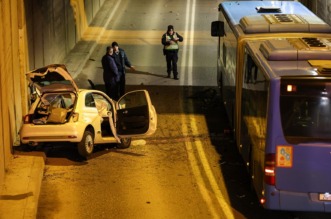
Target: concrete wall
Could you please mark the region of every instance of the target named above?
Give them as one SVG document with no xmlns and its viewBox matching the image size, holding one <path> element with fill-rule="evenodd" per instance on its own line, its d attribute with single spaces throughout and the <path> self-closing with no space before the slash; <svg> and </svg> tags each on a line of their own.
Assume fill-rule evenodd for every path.
<svg viewBox="0 0 331 219">
<path fill-rule="evenodd" d="M 314 0 L 312 1 L 311 2 L 311 7 L 314 12 L 321 18 L 327 22 L 327 23 L 331 25 L 331 0 Z"/>
<path fill-rule="evenodd" d="M 23 0 L 1 0 L 0 3 L 0 82 L 0 163 L 0 183 L 3 180 L 6 168 L 11 160 L 12 145 L 19 143 L 17 133 L 21 123 L 22 111 L 26 109 L 21 97 L 25 97 L 24 84 L 22 81 L 22 76 L 27 68 L 26 37 L 26 30 Z"/>
<path fill-rule="evenodd" d="M 22 122 L 22 118 L 28 111 L 28 98 L 27 87 L 25 79 L 25 73 L 38 67 L 53 63 L 61 63 L 64 58 L 80 39 L 89 24 L 93 19 L 101 6 L 105 0 L 0 0 L 0 105 L 0 185 L 2 184 L 5 176 L 6 168 L 9 166 L 12 159 L 12 146 L 20 144 L 18 132 Z"/>
<path fill-rule="evenodd" d="M 318 16 L 326 22 L 331 25 L 331 0 L 301 0 L 302 1 L 299 1 L 305 5 Z"/>
<path fill-rule="evenodd" d="M 54 63 L 58 63 L 62 61 L 66 55 L 75 45 L 80 39 L 86 28 L 95 16 L 104 0 L 26 0 L 25 6 L 26 16 L 26 22 L 28 26 L 29 63 L 30 70 L 31 69 Z"/>
</svg>

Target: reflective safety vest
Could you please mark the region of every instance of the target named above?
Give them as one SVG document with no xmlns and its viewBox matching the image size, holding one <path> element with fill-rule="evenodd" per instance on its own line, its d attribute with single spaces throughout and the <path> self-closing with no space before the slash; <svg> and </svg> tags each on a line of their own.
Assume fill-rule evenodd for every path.
<svg viewBox="0 0 331 219">
<path fill-rule="evenodd" d="M 165 50 L 177 50 L 179 49 L 178 42 L 174 42 L 176 43 L 168 45 L 165 46 Z M 172 37 L 170 35 L 166 34 L 166 41 L 170 41 L 172 39 L 178 39 L 177 35 L 176 34 L 175 32 Z"/>
</svg>

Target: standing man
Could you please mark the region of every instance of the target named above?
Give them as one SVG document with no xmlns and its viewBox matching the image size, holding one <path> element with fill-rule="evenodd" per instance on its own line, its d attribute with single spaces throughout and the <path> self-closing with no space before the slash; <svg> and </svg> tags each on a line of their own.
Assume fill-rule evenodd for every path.
<svg viewBox="0 0 331 219">
<path fill-rule="evenodd" d="M 106 53 L 102 58 L 103 76 L 104 84 L 105 82 L 106 93 L 109 97 L 115 100 L 118 100 L 119 96 L 118 95 L 118 90 L 117 85 L 120 79 L 120 76 L 114 59 L 112 55 L 113 55 L 113 48 L 109 45 L 106 49 Z"/>
<path fill-rule="evenodd" d="M 174 32 L 174 28 L 173 25 L 169 25 L 165 34 L 163 34 L 162 39 L 162 43 L 164 46 L 164 55 L 166 56 L 167 68 L 167 76 L 169 79 L 171 75 L 171 71 L 173 71 L 173 75 L 175 80 L 178 80 L 178 73 L 177 69 L 178 53 L 179 47 L 178 42 L 182 42 L 183 41 L 183 37 L 178 34 L 179 33 Z"/>
<path fill-rule="evenodd" d="M 118 87 L 119 97 L 125 94 L 125 86 L 126 82 L 125 77 L 125 67 L 127 67 L 134 71 L 135 71 L 134 67 L 131 64 L 128 59 L 124 50 L 120 48 L 119 47 L 118 43 L 114 41 L 112 44 L 113 49 L 114 51 L 113 56 L 115 60 L 115 62 L 117 66 L 120 77 L 120 82 L 119 80 Z"/>
</svg>

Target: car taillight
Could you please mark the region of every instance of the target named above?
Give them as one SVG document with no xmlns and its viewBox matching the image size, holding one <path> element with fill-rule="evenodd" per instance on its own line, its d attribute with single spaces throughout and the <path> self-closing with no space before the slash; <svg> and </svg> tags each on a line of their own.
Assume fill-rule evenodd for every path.
<svg viewBox="0 0 331 219">
<path fill-rule="evenodd" d="M 276 162 L 275 158 L 275 154 L 266 154 L 265 157 L 264 178 L 265 182 L 265 183 L 271 185 L 275 185 L 275 166 Z"/>
<path fill-rule="evenodd" d="M 72 121 L 75 122 L 77 122 L 79 118 L 79 113 L 73 113 L 72 117 Z"/>
<path fill-rule="evenodd" d="M 30 117 L 29 113 L 27 116 L 26 114 L 23 118 L 23 123 L 25 124 L 29 124 L 30 122 L 29 123 Z"/>
</svg>

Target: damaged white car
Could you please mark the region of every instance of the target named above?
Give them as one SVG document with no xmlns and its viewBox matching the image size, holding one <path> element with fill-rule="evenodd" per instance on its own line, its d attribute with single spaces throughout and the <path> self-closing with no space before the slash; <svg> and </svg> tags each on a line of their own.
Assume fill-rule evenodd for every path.
<svg viewBox="0 0 331 219">
<path fill-rule="evenodd" d="M 46 142 L 69 142 L 76 143 L 80 155 L 84 157 L 91 155 L 95 144 L 117 143 L 119 148 L 128 148 L 131 143 L 131 137 L 144 136 L 152 135 L 156 131 L 157 123 L 157 117 L 155 109 L 151 102 L 148 91 L 144 90 L 138 90 L 126 93 L 117 102 L 111 99 L 102 91 L 96 90 L 79 89 L 64 65 L 56 64 L 34 70 L 26 74 L 27 78 L 31 86 L 33 86 L 38 94 L 31 106 L 28 113 L 25 117 L 20 132 L 21 143 L 33 146 Z"/>
</svg>

